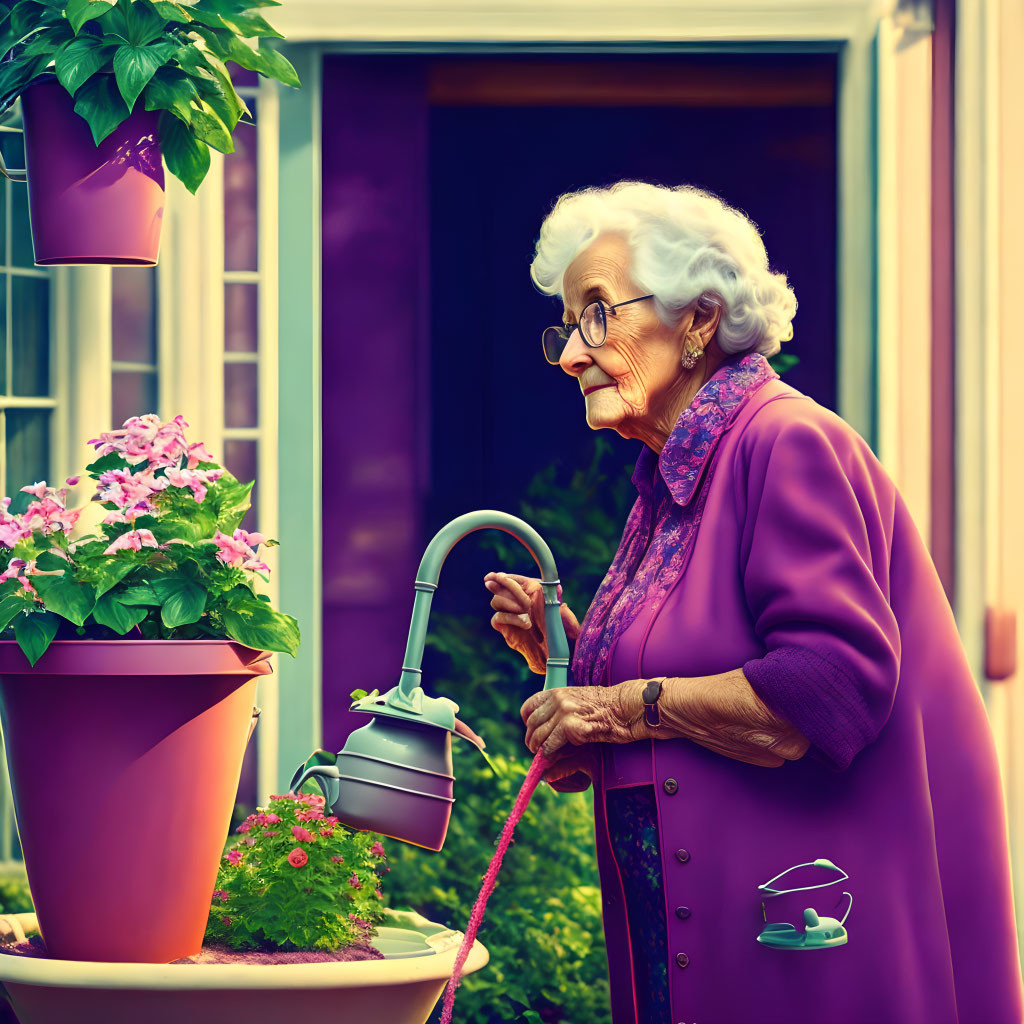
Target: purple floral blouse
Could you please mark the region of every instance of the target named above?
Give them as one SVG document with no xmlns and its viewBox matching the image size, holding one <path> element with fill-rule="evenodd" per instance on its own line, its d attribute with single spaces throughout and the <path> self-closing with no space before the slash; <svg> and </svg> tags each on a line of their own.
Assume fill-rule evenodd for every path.
<svg viewBox="0 0 1024 1024">
<path fill-rule="evenodd" d="M 586 614 L 575 647 L 572 668 L 576 685 L 607 685 L 608 659 L 616 640 L 626 631 L 642 607 L 655 611 L 685 567 L 687 555 L 701 519 L 708 489 L 710 477 L 701 472 L 715 461 L 710 457 L 722 436 L 721 425 L 768 380 L 779 378 L 764 356 L 756 352 L 726 360 L 707 381 L 678 420 L 660 455 L 644 445 L 632 478 L 639 494 L 628 518 L 620 547 Z"/>
</svg>

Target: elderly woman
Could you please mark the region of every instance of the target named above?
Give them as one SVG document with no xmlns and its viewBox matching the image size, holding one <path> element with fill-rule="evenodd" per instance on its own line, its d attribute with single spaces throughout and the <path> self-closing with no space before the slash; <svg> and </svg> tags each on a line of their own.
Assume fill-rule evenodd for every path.
<svg viewBox="0 0 1024 1024">
<path fill-rule="evenodd" d="M 562 196 L 542 226 L 531 273 L 539 290 L 563 300 L 563 324 L 544 334 L 545 355 L 578 382 L 589 425 L 644 442 L 632 479 L 638 493 L 615 558 L 582 623 L 563 607 L 567 633 L 575 642 L 571 688 L 536 693 L 522 705 L 527 747 L 558 759 L 546 778 L 559 790 L 593 789 L 614 1024 L 1002 1024 L 1023 1019 L 1001 782 L 986 716 L 935 568 L 898 491 L 865 442 L 842 419 L 781 381 L 766 361 L 790 335 L 796 301 L 783 275 L 771 272 L 758 231 L 743 215 L 700 190 L 626 183 Z M 540 582 L 509 573 L 489 573 L 493 625 L 538 673 L 546 655 Z"/>
</svg>

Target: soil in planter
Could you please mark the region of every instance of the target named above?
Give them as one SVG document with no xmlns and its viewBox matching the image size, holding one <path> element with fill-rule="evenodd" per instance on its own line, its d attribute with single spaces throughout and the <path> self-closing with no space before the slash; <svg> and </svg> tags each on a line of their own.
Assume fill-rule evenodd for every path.
<svg viewBox="0 0 1024 1024">
<path fill-rule="evenodd" d="M 264 966 L 269 965 L 338 962 L 348 962 L 385 959 L 384 955 L 368 941 L 361 941 L 335 951 L 285 951 L 235 950 L 223 944 L 204 945 L 199 954 L 172 962 L 179 965 L 202 964 L 248 964 Z M 0 945 L 0 953 L 25 957 L 50 959 L 41 937 L 35 936 L 27 941 L 11 945 Z"/>
</svg>

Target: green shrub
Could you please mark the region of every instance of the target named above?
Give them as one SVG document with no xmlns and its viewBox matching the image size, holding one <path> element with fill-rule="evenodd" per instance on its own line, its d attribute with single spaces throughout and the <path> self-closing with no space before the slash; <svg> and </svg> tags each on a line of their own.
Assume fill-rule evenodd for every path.
<svg viewBox="0 0 1024 1024">
<path fill-rule="evenodd" d="M 0 877 L 0 914 L 28 913 L 33 912 L 34 906 L 30 892 L 27 878 L 23 870 L 16 868 L 9 873 L 5 871 Z"/>
<path fill-rule="evenodd" d="M 224 854 L 218 874 L 206 934 L 207 941 L 223 942 L 236 949 L 335 950 L 374 935 L 373 927 L 383 916 L 380 876 L 386 854 L 377 836 L 344 828 L 334 816 L 324 814 L 324 797 L 313 794 L 272 796 L 268 806 L 247 817 L 235 831 L 240 835 Z"/>
</svg>

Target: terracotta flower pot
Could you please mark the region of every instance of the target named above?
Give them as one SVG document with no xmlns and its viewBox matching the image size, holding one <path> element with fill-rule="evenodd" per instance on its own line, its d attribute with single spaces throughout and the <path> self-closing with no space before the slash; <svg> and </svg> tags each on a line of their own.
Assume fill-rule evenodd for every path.
<svg viewBox="0 0 1024 1024">
<path fill-rule="evenodd" d="M 289 1020 L 330 1022 L 336 1024 L 424 1024 L 444 990 L 463 936 L 414 914 L 388 912 L 392 926 L 379 928 L 373 943 L 384 954 L 385 960 L 264 966 L 211 964 L 162 966 L 68 962 L 0 954 L 0 979 L 22 1024 L 52 1024 L 57 1021 L 73 1021 L 77 1024 L 219 1024 L 240 1020 L 252 1024 L 276 1024 Z M 475 941 L 463 970 L 463 976 L 485 967 L 489 957 L 485 946 Z"/>
<path fill-rule="evenodd" d="M 195 954 L 201 946 L 220 857 L 226 839 L 252 717 L 257 676 L 270 673 L 269 655 L 229 641 L 57 640 L 32 669 L 15 641 L 0 641 L 0 712 L 20 838 L 40 927 L 51 955 L 64 959 L 163 963 Z"/>
<path fill-rule="evenodd" d="M 154 266 L 158 259 L 165 197 L 163 161 L 157 134 L 158 112 L 145 110 L 140 100 L 132 114 L 96 147 L 87 122 L 74 112 L 74 100 L 54 77 L 39 80 L 22 94 L 26 166 L 32 231 L 36 265 L 72 265 L 89 264 Z"/>
</svg>

